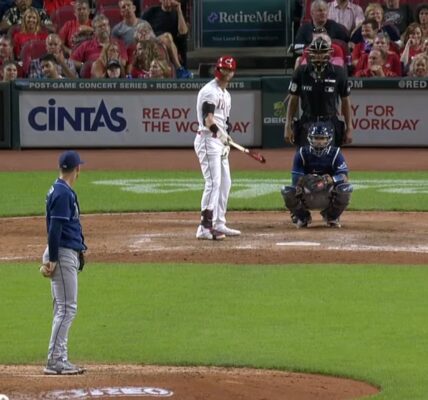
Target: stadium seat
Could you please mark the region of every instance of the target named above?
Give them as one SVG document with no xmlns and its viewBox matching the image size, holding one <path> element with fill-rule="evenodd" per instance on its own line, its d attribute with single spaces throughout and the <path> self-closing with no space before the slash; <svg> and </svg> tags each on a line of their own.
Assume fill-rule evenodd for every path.
<svg viewBox="0 0 428 400">
<path fill-rule="evenodd" d="M 72 20 L 75 18 L 74 10 L 73 6 L 69 5 L 64 6 L 59 8 L 52 14 L 51 19 L 56 28 L 58 32 L 61 28 L 67 21 Z"/>
<path fill-rule="evenodd" d="M 47 53 L 45 40 L 41 40 L 35 39 L 37 40 L 31 40 L 24 44 L 21 50 L 20 57 L 22 61 L 23 65 L 23 70 L 26 77 L 29 71 L 31 60 L 36 59 L 41 57 Z"/>
<path fill-rule="evenodd" d="M 84 62 L 80 70 L 79 74 L 80 78 L 87 79 L 91 79 L 91 69 L 93 62 L 94 61 L 88 61 Z"/>
<path fill-rule="evenodd" d="M 50 17 L 52 18 L 53 14 L 59 9 L 66 6 L 71 6 L 72 0 L 44 0 L 43 3 L 43 7 Z"/>
<path fill-rule="evenodd" d="M 19 31 L 20 31 L 20 25 L 16 24 L 18 25 L 13 25 L 8 29 L 7 33 L 7 37 L 11 39 L 13 39 L 14 34 Z"/>
<path fill-rule="evenodd" d="M 120 12 L 120 9 L 116 6 L 109 6 L 111 7 L 106 7 L 99 11 L 107 17 L 110 23 L 111 28 L 113 28 L 117 23 L 121 22 L 123 18 Z"/>
<path fill-rule="evenodd" d="M 96 0 L 96 9 L 97 11 L 102 13 L 104 9 L 110 7 L 114 7 L 118 8 L 118 1 L 120 0 Z"/>
<path fill-rule="evenodd" d="M 140 0 L 140 8 L 141 12 L 143 12 L 147 9 L 153 6 L 157 6 L 160 5 L 160 1 L 158 0 Z"/>
</svg>

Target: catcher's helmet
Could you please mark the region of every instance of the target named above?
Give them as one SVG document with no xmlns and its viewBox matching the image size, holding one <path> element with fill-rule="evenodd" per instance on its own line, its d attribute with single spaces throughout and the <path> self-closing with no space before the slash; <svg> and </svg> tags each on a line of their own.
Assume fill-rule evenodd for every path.
<svg viewBox="0 0 428 400">
<path fill-rule="evenodd" d="M 317 122 L 310 126 L 307 138 L 312 151 L 316 156 L 321 156 L 327 152 L 330 146 L 333 139 L 334 131 L 330 125 L 323 122 Z"/>
<path fill-rule="evenodd" d="M 235 71 L 237 66 L 236 60 L 231 56 L 221 56 L 217 61 L 215 71 L 215 77 L 219 79 L 223 79 L 223 75 L 220 70 L 221 69 L 226 69 L 230 70 Z"/>
<path fill-rule="evenodd" d="M 323 70 L 329 61 L 332 50 L 331 44 L 324 38 L 320 36 L 313 40 L 308 47 L 308 52 L 309 60 L 315 67 L 319 72 Z"/>
</svg>

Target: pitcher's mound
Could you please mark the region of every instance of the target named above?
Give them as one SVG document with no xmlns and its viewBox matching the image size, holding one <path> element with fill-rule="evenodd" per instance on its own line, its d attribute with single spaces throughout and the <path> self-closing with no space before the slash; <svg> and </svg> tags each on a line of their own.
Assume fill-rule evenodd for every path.
<svg viewBox="0 0 428 400">
<path fill-rule="evenodd" d="M 176 400 L 282 400 L 287 399 L 300 400 L 326 400 L 353 399 L 378 393 L 378 389 L 368 384 L 352 380 L 325 376 L 243 368 L 173 367 L 122 365 L 89 365 L 86 374 L 75 376 L 47 376 L 43 375 L 41 366 L 0 366 L 0 392 L 15 400 L 40 399 L 48 400 L 77 399 L 109 399 L 113 398 L 130 399 L 170 398 Z"/>
</svg>

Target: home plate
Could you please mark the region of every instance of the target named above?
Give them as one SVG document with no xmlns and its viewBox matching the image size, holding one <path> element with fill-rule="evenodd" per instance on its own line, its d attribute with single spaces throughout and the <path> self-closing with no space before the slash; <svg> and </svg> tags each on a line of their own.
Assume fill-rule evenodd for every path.
<svg viewBox="0 0 428 400">
<path fill-rule="evenodd" d="M 299 241 L 295 241 L 293 242 L 277 242 L 276 245 L 281 246 L 319 246 L 320 244 L 319 242 L 315 242 Z"/>
</svg>

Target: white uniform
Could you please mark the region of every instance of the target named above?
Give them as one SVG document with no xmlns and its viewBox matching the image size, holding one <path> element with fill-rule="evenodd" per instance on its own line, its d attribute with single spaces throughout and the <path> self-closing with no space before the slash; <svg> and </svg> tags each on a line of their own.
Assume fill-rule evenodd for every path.
<svg viewBox="0 0 428 400">
<path fill-rule="evenodd" d="M 231 97 L 228 91 L 220 87 L 217 80 L 214 79 L 209 82 L 199 91 L 197 101 L 197 116 L 199 124 L 198 132 L 194 142 L 194 147 L 200 163 L 203 176 L 205 180 L 205 186 L 201 202 L 201 210 L 213 210 L 213 229 L 225 227 L 226 219 L 227 204 L 231 185 L 230 171 L 228 158 L 222 156 L 225 146 L 218 137 L 213 137 L 213 133 L 204 125 L 204 121 L 202 109 L 204 101 L 215 106 L 214 114 L 215 124 L 226 133 L 227 129 L 227 119 L 230 115 L 231 103 Z M 219 136 L 220 132 L 216 135 Z"/>
</svg>

